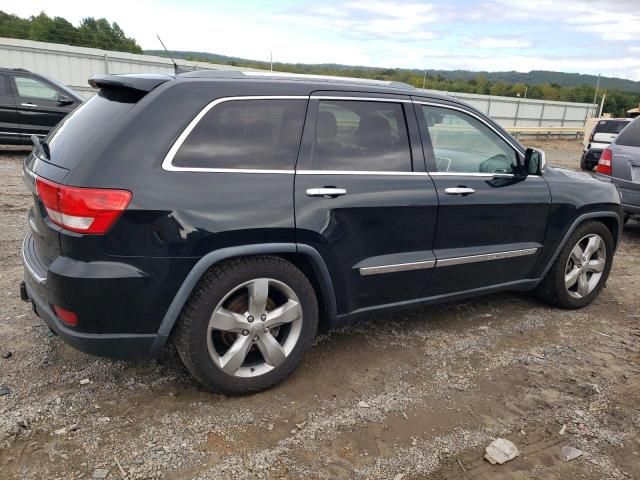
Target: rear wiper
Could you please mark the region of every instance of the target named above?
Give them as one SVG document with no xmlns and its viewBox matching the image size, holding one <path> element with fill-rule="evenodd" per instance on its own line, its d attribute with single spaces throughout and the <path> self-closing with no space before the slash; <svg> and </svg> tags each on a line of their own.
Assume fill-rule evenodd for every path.
<svg viewBox="0 0 640 480">
<path fill-rule="evenodd" d="M 34 147 L 38 148 L 39 147 L 45 156 L 47 160 L 50 160 L 50 151 L 49 146 L 47 142 L 36 135 L 32 134 L 30 137 Z"/>
</svg>

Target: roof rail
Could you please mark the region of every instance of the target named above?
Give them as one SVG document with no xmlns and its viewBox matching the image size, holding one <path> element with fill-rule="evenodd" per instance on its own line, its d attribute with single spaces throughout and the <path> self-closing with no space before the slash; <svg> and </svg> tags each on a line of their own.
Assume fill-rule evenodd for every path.
<svg viewBox="0 0 640 480">
<path fill-rule="evenodd" d="M 347 77 L 310 74 L 301 74 L 282 72 L 252 71 L 206 70 L 199 70 L 180 74 L 179 77 L 212 78 L 230 78 L 234 79 L 247 78 L 270 78 L 276 80 L 292 80 L 307 81 L 312 80 L 338 83 L 353 84 L 359 84 L 397 88 L 412 89 L 416 89 L 412 85 L 400 82 L 369 79 L 365 78 Z"/>
</svg>

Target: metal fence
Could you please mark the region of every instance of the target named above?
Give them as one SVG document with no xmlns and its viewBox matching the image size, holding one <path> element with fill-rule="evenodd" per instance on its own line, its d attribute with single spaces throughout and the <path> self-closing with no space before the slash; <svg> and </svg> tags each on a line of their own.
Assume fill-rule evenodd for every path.
<svg viewBox="0 0 640 480">
<path fill-rule="evenodd" d="M 165 57 L 135 54 L 17 39 L 0 38 L 0 67 L 21 68 L 52 77 L 88 97 L 95 93 L 87 83 L 87 79 L 93 74 L 102 73 L 161 73 L 174 74 L 172 61 Z M 597 105 L 590 104 L 550 101 L 449 92 L 436 92 L 446 94 L 466 101 L 493 118 L 504 127 L 583 127 L 587 118 L 596 115 Z M 245 68 L 175 59 L 178 66 L 189 70 L 198 69 L 251 70 Z"/>
<path fill-rule="evenodd" d="M 484 95 L 454 92 L 446 92 L 446 94 L 463 100 L 471 104 L 492 118 L 504 127 L 572 127 L 579 128 L 584 126 L 587 119 L 597 115 L 598 105 L 594 104 L 553 101 Z"/>
</svg>

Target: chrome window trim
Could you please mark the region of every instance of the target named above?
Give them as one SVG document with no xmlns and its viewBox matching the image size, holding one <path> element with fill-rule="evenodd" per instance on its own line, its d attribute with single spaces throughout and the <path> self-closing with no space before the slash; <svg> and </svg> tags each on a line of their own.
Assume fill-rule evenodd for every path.
<svg viewBox="0 0 640 480">
<path fill-rule="evenodd" d="M 457 265 L 504 259 L 526 256 L 535 254 L 539 248 L 528 248 L 526 249 L 522 249 L 500 252 L 491 253 L 449 258 L 437 259 L 436 263 L 436 267 L 441 267 Z"/>
<path fill-rule="evenodd" d="M 201 120 L 212 108 L 222 103 L 231 101 L 252 100 L 308 100 L 310 96 L 288 96 L 276 95 L 268 96 L 250 96 L 224 97 L 214 100 L 208 104 L 196 115 L 182 132 L 172 146 L 166 155 L 162 163 L 162 169 L 166 171 L 179 172 L 200 172 L 223 173 L 244 173 L 293 174 L 295 170 L 244 169 L 193 167 L 182 167 L 174 166 L 172 162 L 176 154 L 186 139 Z"/>
<path fill-rule="evenodd" d="M 424 269 L 432 269 L 436 264 L 436 260 L 424 260 L 426 261 L 421 261 L 398 264 L 394 264 L 368 267 L 360 267 L 359 272 L 361 276 L 365 276 L 388 273 Z"/>
<path fill-rule="evenodd" d="M 360 171 L 344 170 L 297 170 L 294 172 L 298 175 L 379 175 L 402 176 L 428 176 L 428 172 L 421 172 L 409 171 L 405 172 L 393 171 L 370 171 L 364 170 Z"/>
<path fill-rule="evenodd" d="M 338 96 L 316 95 L 311 94 L 310 100 L 334 100 L 357 101 L 371 101 L 375 102 L 396 103 L 413 103 L 410 99 L 385 98 L 383 97 L 356 97 Z"/>
</svg>

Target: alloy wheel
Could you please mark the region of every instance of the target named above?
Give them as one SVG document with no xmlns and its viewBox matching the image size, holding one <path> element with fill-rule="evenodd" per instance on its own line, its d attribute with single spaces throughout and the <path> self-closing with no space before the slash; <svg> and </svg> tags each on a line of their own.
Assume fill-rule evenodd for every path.
<svg viewBox="0 0 640 480">
<path fill-rule="evenodd" d="M 598 234 L 589 234 L 578 241 L 572 250 L 567 262 L 565 270 L 565 287 L 570 296 L 577 299 L 583 298 L 590 293 L 596 288 L 602 277 L 606 263 L 606 246 L 604 240 Z"/>
<path fill-rule="evenodd" d="M 207 345 L 209 354 L 216 365 L 227 374 L 238 377 L 255 377 L 266 373 L 283 363 L 291 353 L 300 338 L 303 318 L 302 311 L 297 295 L 289 286 L 277 280 L 268 278 L 257 278 L 239 285 L 226 294 L 213 311 L 209 321 L 207 332 Z"/>
</svg>

